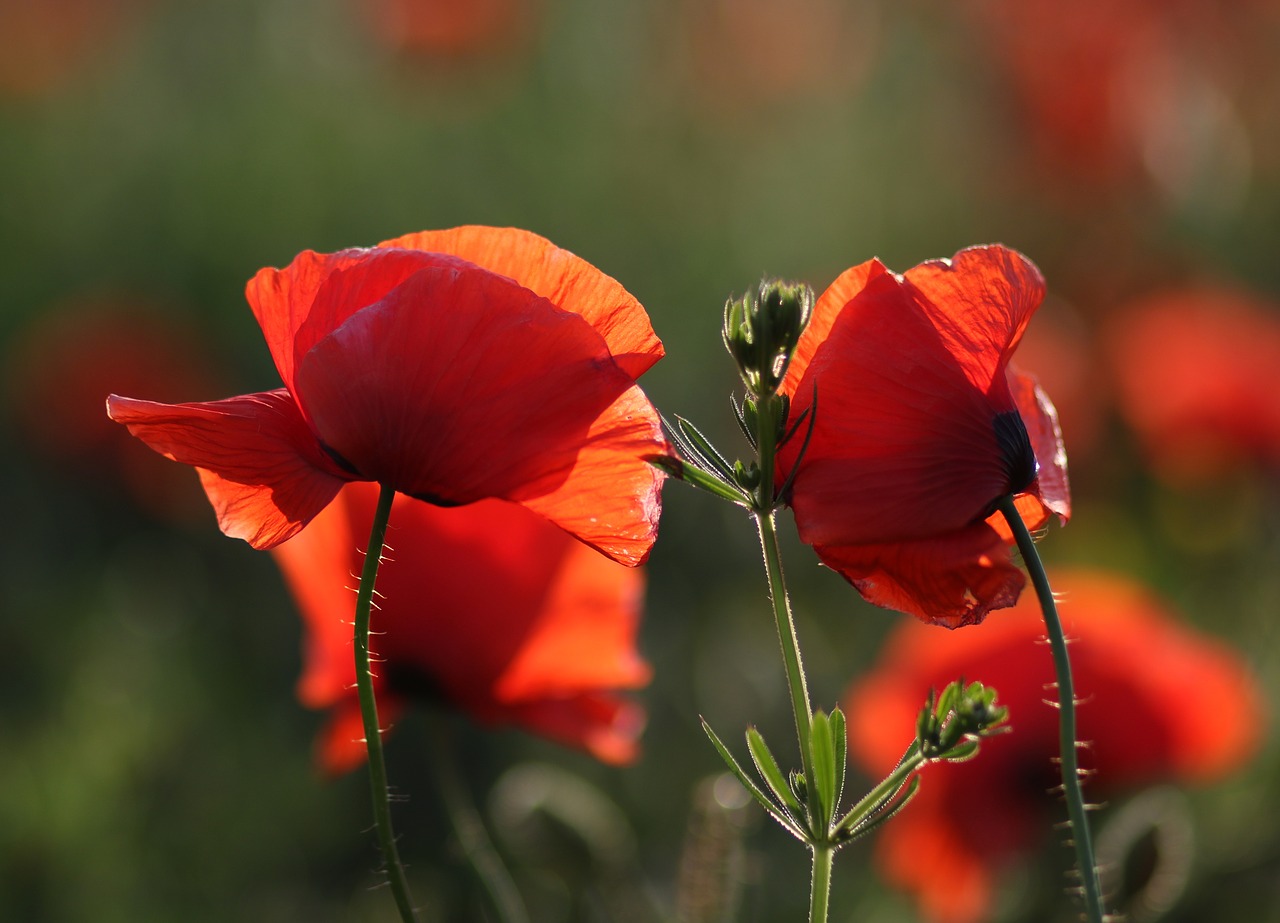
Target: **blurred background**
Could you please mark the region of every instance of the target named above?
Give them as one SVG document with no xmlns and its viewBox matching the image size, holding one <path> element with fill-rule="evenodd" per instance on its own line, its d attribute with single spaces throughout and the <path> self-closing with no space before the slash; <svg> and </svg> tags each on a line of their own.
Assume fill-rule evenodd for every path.
<svg viewBox="0 0 1280 923">
<path fill-rule="evenodd" d="M 723 301 L 766 274 L 806 280 L 820 292 L 843 269 L 877 255 L 897 271 L 976 243 L 1001 241 L 1031 256 L 1051 290 L 1017 359 L 1040 376 L 1060 411 L 1072 467 L 1075 517 L 1041 543 L 1048 563 L 1102 568 L 1145 584 L 1199 631 L 1234 646 L 1272 701 L 1280 678 L 1280 106 L 1280 9 L 1275 1 L 963 0 L 949 4 L 879 0 L 46 0 L 0 0 L 0 507 L 6 519 L 0 565 L 0 919 L 19 921 L 385 921 L 394 910 L 378 881 L 364 774 L 326 781 L 312 768 L 312 738 L 323 719 L 295 702 L 301 626 L 272 559 L 220 534 L 192 471 L 153 455 L 103 415 L 108 391 L 161 400 L 202 400 L 276 387 L 279 380 L 242 294 L 247 278 L 308 248 L 325 251 L 466 223 L 520 226 L 551 238 L 620 280 L 647 308 L 668 355 L 641 383 L 662 411 L 690 417 L 728 451 L 744 451 L 726 400 L 736 378 L 718 339 Z M 755 722 L 782 753 L 793 732 L 753 529 L 740 510 L 671 482 L 650 581 L 640 648 L 654 666 L 642 759 L 620 770 L 514 731 L 456 727 L 469 781 L 538 921 L 797 920 L 805 915 L 809 870 L 805 853 L 726 782 L 697 722 L 704 714 L 728 741 Z M 1251 761 L 1175 803 L 1193 848 L 1172 898 L 1148 919 L 1280 921 L 1280 766 L 1268 716 Z M 871 608 L 794 539 L 786 515 L 787 560 L 815 705 L 835 705 L 901 616 Z M 411 717 L 387 745 L 402 847 L 427 921 L 485 918 L 433 793 L 430 743 Z M 1004 874 L 992 920 L 1072 919 L 1059 887 L 1071 854 L 1047 838 Z M 875 877 L 872 839 L 838 857 L 832 920 L 916 921 L 916 904 Z M 1102 829 L 1138 791 L 1096 815 Z"/>
</svg>

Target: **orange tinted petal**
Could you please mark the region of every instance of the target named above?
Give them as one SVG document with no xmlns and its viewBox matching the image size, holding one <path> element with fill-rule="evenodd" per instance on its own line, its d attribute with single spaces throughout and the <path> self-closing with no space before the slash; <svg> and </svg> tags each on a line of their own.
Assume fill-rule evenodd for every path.
<svg viewBox="0 0 1280 923">
<path fill-rule="evenodd" d="M 258 549 L 270 548 L 297 533 L 330 502 L 345 481 L 334 465 L 326 458 L 287 391 L 278 390 L 205 403 L 163 404 L 111 395 L 107 400 L 108 415 L 153 449 L 178 462 L 197 467 L 223 533 L 245 540 Z"/>
<path fill-rule="evenodd" d="M 1032 376 L 1010 367 L 1008 371 L 1009 384 L 1020 415 L 1027 430 L 1038 464 L 1038 472 L 1033 492 L 1044 506 L 1058 516 L 1064 524 L 1069 518 L 1071 509 L 1067 467 L 1067 457 L 1056 409 L 1048 396 Z M 1042 521 L 1028 527 L 1038 529 Z"/>
<path fill-rule="evenodd" d="M 508 279 L 460 264 L 422 269 L 375 304 L 360 310 L 310 351 L 297 369 L 298 392 L 320 438 L 366 479 L 386 483 L 407 494 L 447 504 L 464 504 L 488 497 L 526 496 L 536 484 L 539 494 L 554 490 L 569 476 L 590 426 L 633 382 L 613 362 L 601 337 L 579 317 L 562 311 Z"/>
<path fill-rule="evenodd" d="M 465 226 L 452 229 L 411 234 L 381 243 L 379 247 L 398 247 L 451 254 L 510 278 L 564 310 L 581 315 L 604 337 L 615 360 L 634 380 L 663 356 L 663 349 L 642 306 L 620 283 L 569 251 L 560 248 L 539 235 L 521 229 Z"/>
<path fill-rule="evenodd" d="M 634 761 L 639 751 L 638 741 L 646 720 L 644 709 L 634 702 L 610 695 L 587 693 L 561 698 L 550 697 L 515 706 L 507 715 L 507 719 L 535 733 L 562 744 L 581 748 L 603 762 L 614 765 L 625 765 Z"/>
<path fill-rule="evenodd" d="M 667 445 L 656 410 L 638 387 L 632 386 L 589 426 L 574 466 L 563 481 L 544 494 L 542 484 L 533 484 L 527 489 L 513 493 L 512 498 L 615 561 L 632 566 L 645 562 L 656 539 L 661 509 L 661 486 L 665 476 L 643 459 L 649 456 L 675 454 Z"/>
<path fill-rule="evenodd" d="M 992 388 L 1004 389 L 1003 372 L 1030 318 L 1045 297 L 1045 282 L 1038 268 L 1022 254 L 997 244 L 964 249 L 949 260 L 930 260 L 906 272 L 905 281 L 923 295 L 922 305 L 950 354 L 960 365 L 974 387 L 993 397 Z"/>
<path fill-rule="evenodd" d="M 361 712 L 358 700 L 352 696 L 334 708 L 326 725 L 319 734 L 316 743 L 316 762 L 325 773 L 336 776 L 352 771 L 362 765 L 367 757 L 367 749 Z M 380 723 L 384 739 L 389 734 L 393 724 L 404 711 L 403 702 L 394 696 L 380 696 L 377 703 Z"/>
<path fill-rule="evenodd" d="M 980 623 L 991 610 L 1013 605 L 1026 581 L 1020 569 L 1012 563 L 1007 544 L 986 522 L 978 522 L 954 533 L 908 542 L 878 545 L 814 545 L 814 549 L 825 564 L 838 572 L 871 603 L 910 614 L 924 621 L 951 628 Z"/>
</svg>

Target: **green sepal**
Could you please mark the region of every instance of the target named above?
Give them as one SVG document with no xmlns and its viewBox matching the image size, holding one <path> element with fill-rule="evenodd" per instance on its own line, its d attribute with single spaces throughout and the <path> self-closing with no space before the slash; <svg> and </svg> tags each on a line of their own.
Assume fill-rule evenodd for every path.
<svg viewBox="0 0 1280 923">
<path fill-rule="evenodd" d="M 743 786 L 778 823 L 799 840 L 808 843 L 808 837 L 780 807 L 772 801 L 745 772 L 705 720 L 700 718 L 704 731 L 728 768 Z"/>
<path fill-rule="evenodd" d="M 814 818 L 814 827 L 823 830 L 828 828 L 835 813 L 836 801 L 836 771 L 832 740 L 832 734 L 828 717 L 825 712 L 819 710 L 812 715 L 810 742 L 814 786 L 817 797 L 818 818 Z"/>
<path fill-rule="evenodd" d="M 761 777 L 773 792 L 777 799 L 797 817 L 802 816 L 803 812 L 801 807 L 787 783 L 776 761 L 761 734 L 753 727 L 747 727 L 746 740 L 751 757 Z"/>
</svg>

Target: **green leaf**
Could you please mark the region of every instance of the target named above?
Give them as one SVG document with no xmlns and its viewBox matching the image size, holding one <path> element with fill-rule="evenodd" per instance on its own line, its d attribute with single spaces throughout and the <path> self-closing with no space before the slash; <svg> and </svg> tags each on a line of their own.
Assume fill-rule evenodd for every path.
<svg viewBox="0 0 1280 923">
<path fill-rule="evenodd" d="M 722 477 L 727 479 L 732 476 L 732 466 L 727 460 L 697 428 L 689 421 L 677 415 L 675 418 L 677 427 L 689 446 L 695 449 L 698 456 L 706 463 L 704 467 L 712 470 Z"/>
<path fill-rule="evenodd" d="M 743 770 L 731 753 L 725 746 L 704 719 L 700 719 L 705 733 L 729 769 L 747 791 L 751 793 L 766 811 L 797 839 L 808 844 L 808 836 L 773 802 L 768 797 Z"/>
<path fill-rule="evenodd" d="M 832 815 L 836 812 L 842 798 L 848 760 L 846 719 L 838 706 L 832 709 L 829 719 L 834 763 L 836 772 Z"/>
<path fill-rule="evenodd" d="M 835 811 L 836 770 L 829 719 L 823 711 L 819 710 L 813 715 L 810 738 L 814 780 L 820 817 L 813 820 L 821 822 L 816 827 L 824 830 L 828 828 Z"/>
<path fill-rule="evenodd" d="M 753 727 L 749 727 L 746 732 L 746 740 L 751 756 L 760 775 L 780 802 L 798 817 L 802 815 L 802 809 L 787 783 L 776 761 L 761 734 Z"/>
</svg>

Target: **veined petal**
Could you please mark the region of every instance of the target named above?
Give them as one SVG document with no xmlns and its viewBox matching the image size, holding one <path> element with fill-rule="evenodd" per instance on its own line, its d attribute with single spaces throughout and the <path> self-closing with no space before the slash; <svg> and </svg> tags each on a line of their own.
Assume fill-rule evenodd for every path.
<svg viewBox="0 0 1280 923">
<path fill-rule="evenodd" d="M 1011 396 L 1006 407 L 995 407 L 971 382 L 929 320 L 917 293 L 887 273 L 879 273 L 847 304 L 813 358 L 796 390 L 795 413 L 810 405 L 815 382 L 818 390 L 818 413 L 803 462 L 793 484 L 791 500 L 802 539 L 812 545 L 855 545 L 909 540 L 960 530 L 979 518 L 1000 497 L 1011 490 L 1009 461 L 998 438 L 995 419 L 999 412 L 1014 410 Z M 779 479 L 787 478 L 803 440 L 793 437 L 778 453 Z"/>
<path fill-rule="evenodd" d="M 920 302 L 946 348 L 975 387 L 989 395 L 993 387 L 1004 389 L 1003 371 L 1018 343 L 1029 320 L 1045 296 L 1045 282 L 1037 267 L 1024 256 L 999 244 L 964 249 L 949 260 L 928 260 L 905 273 L 904 284 L 917 290 L 923 296 Z"/>
<path fill-rule="evenodd" d="M 644 459 L 649 456 L 675 454 L 663 435 L 658 413 L 638 386 L 631 386 L 591 424 L 569 475 L 561 480 L 558 474 L 548 482 L 534 482 L 509 497 L 559 526 L 579 540 L 620 563 L 632 566 L 644 563 L 655 541 L 661 512 L 661 487 L 665 476 Z"/>
<path fill-rule="evenodd" d="M 614 360 L 635 380 L 663 356 L 663 349 L 642 306 L 620 283 L 569 251 L 560 248 L 539 235 L 521 229 L 465 226 L 447 230 L 420 232 L 382 242 L 378 247 L 394 247 L 450 254 L 510 278 L 564 310 L 581 315 L 605 338 Z"/>
<path fill-rule="evenodd" d="M 201 479 L 224 534 L 246 540 L 257 549 L 270 548 L 295 534 L 330 502 L 346 480 L 336 466 L 326 457 L 286 390 L 276 390 L 205 403 L 163 404 L 111 395 L 107 402 L 108 415 L 156 451 L 173 460 L 199 468 Z"/>
<path fill-rule="evenodd" d="M 488 497 L 525 496 L 531 483 L 548 492 L 569 476 L 590 425 L 634 383 L 612 360 L 602 337 L 580 317 L 560 310 L 509 279 L 462 263 L 422 269 L 377 303 L 358 312 L 315 346 L 298 366 L 297 393 L 321 440 L 366 479 L 388 484 L 409 495 L 444 504 L 464 504 Z"/>
<path fill-rule="evenodd" d="M 1056 409 L 1035 378 L 1011 366 L 1007 371 L 1010 389 L 1029 436 L 1039 467 L 1034 492 L 1043 504 L 1066 524 L 1071 510 L 1066 451 Z"/>
<path fill-rule="evenodd" d="M 871 544 L 851 546 L 814 546 L 821 560 L 848 580 L 868 602 L 914 615 L 923 621 L 951 628 L 980 623 L 991 610 L 1013 605 L 1026 581 L 1020 569 L 1013 564 L 1007 544 L 1001 536 L 985 522 L 977 522 L 960 531 L 936 537 L 894 544 Z"/>
<path fill-rule="evenodd" d="M 294 393 L 296 370 L 303 356 L 356 312 L 379 301 L 407 278 L 424 267 L 457 262 L 434 254 L 404 250 L 352 249 L 326 254 L 304 250 L 285 269 L 263 268 L 246 284 L 246 295 L 286 388 Z"/>
</svg>

